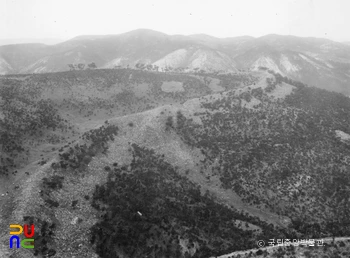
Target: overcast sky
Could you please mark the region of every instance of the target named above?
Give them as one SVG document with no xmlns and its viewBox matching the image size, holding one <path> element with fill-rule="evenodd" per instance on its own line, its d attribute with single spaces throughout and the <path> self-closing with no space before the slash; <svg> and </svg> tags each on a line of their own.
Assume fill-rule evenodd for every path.
<svg viewBox="0 0 350 258">
<path fill-rule="evenodd" d="M 181 34 L 185 35 L 203 33 L 218 37 L 230 37 L 246 35 L 257 37 L 272 33 L 277 34 L 327 38 L 337 41 L 350 41 L 350 0 L 344 0 L 224 0 L 170 0 L 92 0 L 0 0 L 0 39 L 15 38 L 58 38 L 64 40 L 80 35 L 105 34 L 117 34 L 140 28 L 148 28 L 170 34 Z"/>
</svg>

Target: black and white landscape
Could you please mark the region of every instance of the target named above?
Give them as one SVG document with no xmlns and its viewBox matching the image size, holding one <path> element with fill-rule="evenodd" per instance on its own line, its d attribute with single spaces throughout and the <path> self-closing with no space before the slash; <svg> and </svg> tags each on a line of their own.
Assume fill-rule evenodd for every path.
<svg viewBox="0 0 350 258">
<path fill-rule="evenodd" d="M 117 35 L 102 35 L 79 36 L 67 41 L 54 45 L 34 44 L 20 44 L 0 46 L 0 74 L 9 74 L 48 73 L 64 71 L 68 70 L 68 64 L 78 65 L 80 63 L 85 65 L 93 62 L 100 68 L 106 68 L 135 67 L 138 63 L 145 66 L 146 70 L 167 71 L 195 71 L 202 70 L 208 72 L 223 71 L 227 72 L 250 71 L 256 71 L 262 66 L 291 78 L 317 87 L 350 95 L 349 83 L 350 79 L 350 45 L 336 42 L 327 39 L 298 37 L 294 36 L 283 36 L 272 34 L 256 38 L 247 36 L 226 38 L 217 38 L 203 34 L 185 36 L 181 35 L 170 35 L 147 29 L 140 29 Z M 147 65 L 153 65 L 148 70 Z"/>
<path fill-rule="evenodd" d="M 234 34 L 220 37 L 195 33 L 165 33 L 150 29 L 135 29 L 120 33 L 91 33 L 65 40 L 66 34 L 45 34 L 45 29 L 59 25 L 42 25 L 43 30 L 33 30 L 34 36 L 23 34 L 22 41 L 8 29 L 3 30 L 10 39 L 0 39 L 0 258 L 52 257 L 63 258 L 95 257 L 110 258 L 268 257 L 350 257 L 350 48 L 348 31 L 344 31 L 344 40 L 310 35 L 280 35 L 272 31 L 263 35 L 243 36 Z M 97 2 L 77 9 L 74 3 L 66 16 L 48 7 L 44 2 L 5 1 L 7 12 L 20 13 L 12 6 L 33 3 L 29 13 L 35 15 L 38 25 L 43 11 L 67 19 L 73 14 L 92 15 L 92 8 L 125 8 L 107 1 L 105 6 Z M 9 248 L 9 224 L 35 224 L 34 249 Z M 269 246 L 271 240 L 314 240 L 323 245 Z M 300 1 L 267 1 L 266 15 L 282 10 L 280 6 L 305 5 Z M 335 2 L 321 1 L 311 8 L 320 15 L 333 14 Z M 201 7 L 199 3 L 193 8 L 182 3 L 195 18 Z M 265 21 L 256 18 L 256 25 L 264 32 Z M 226 14 L 214 3 L 206 7 Z M 103 31 L 104 18 L 94 19 Z M 216 28 L 238 26 L 218 23 Z M 339 6 L 346 10 L 347 3 L 339 0 Z M 19 28 L 6 16 L 10 27 Z M 180 25 L 174 21 L 167 23 L 168 27 Z M 236 2 L 248 13 L 247 5 Z M 34 43 L 28 38 L 37 38 L 39 43 Z M 79 18 L 84 31 L 88 29 Z"/>
</svg>

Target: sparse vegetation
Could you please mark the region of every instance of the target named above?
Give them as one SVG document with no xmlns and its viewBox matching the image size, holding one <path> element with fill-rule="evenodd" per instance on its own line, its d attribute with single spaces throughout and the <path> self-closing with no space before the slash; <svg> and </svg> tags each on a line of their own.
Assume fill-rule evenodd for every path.
<svg viewBox="0 0 350 258">
<path fill-rule="evenodd" d="M 91 229 L 91 243 L 100 257 L 207 257 L 255 247 L 257 239 L 282 238 L 316 238 L 347 235 L 350 230 L 349 179 L 349 141 L 340 139 L 337 133 L 350 134 L 350 100 L 343 95 L 313 88 L 270 71 L 274 78 L 266 80 L 267 88 L 254 86 L 258 79 L 248 73 L 234 74 L 205 73 L 198 68 L 195 74 L 179 74 L 175 68 L 167 67 L 168 73 L 155 73 L 155 67 L 139 64 L 138 70 L 118 68 L 118 70 L 91 69 L 49 74 L 0 77 L 0 155 L 0 173 L 16 175 L 27 163 L 41 165 L 46 174 L 38 181 L 41 198 L 37 208 L 47 217 L 25 218 L 38 224 L 36 235 L 38 246 L 34 251 L 37 256 L 54 256 L 56 252 L 54 233 L 57 227 L 55 215 L 65 215 L 64 209 L 68 209 L 78 219 L 79 227 L 85 226 L 80 213 L 96 212 L 101 218 Z M 131 117 L 121 118 L 120 128 L 108 121 L 116 121 L 110 118 L 144 111 L 164 104 L 179 103 L 212 93 L 208 85 L 216 81 L 227 91 L 194 100 L 190 104 L 199 105 L 200 109 L 165 108 L 156 114 L 166 132 L 158 138 L 177 135 L 178 146 L 192 164 L 186 167 L 180 159 L 165 153 L 156 154 L 148 140 L 148 149 L 132 143 L 135 138 L 141 146 L 144 135 L 138 134 L 139 122 Z M 86 186 L 78 195 L 66 202 L 59 198 L 74 179 L 78 179 L 77 187 L 81 186 L 80 180 L 90 180 L 95 173 L 101 182 L 91 194 Z M 230 206 L 236 204 L 223 199 L 232 190 L 246 206 L 259 212 L 269 211 L 277 217 L 266 221 Z M 269 254 L 262 250 L 251 252 L 248 256 L 297 256 L 297 250 L 281 249 Z M 347 242 L 339 242 L 337 246 L 325 246 L 329 255 L 348 255 Z M 285 83 L 296 86 L 292 93 L 284 98 L 274 98 L 274 92 L 282 87 Z M 163 81 L 183 84 L 184 92 L 162 92 Z M 117 158 L 108 149 L 116 138 L 119 144 L 130 141 Z M 25 177 L 29 182 L 39 174 L 28 168 Z M 304 256 L 311 256 L 319 251 L 301 250 Z M 57 153 L 59 160 L 45 166 Z M 96 130 L 96 120 L 106 122 Z M 245 85 L 252 85 L 239 91 L 234 90 Z M 23 190 L 17 183 L 13 189 Z M 176 158 L 177 165 L 170 164 Z M 153 111 L 144 114 L 151 116 Z"/>
<path fill-rule="evenodd" d="M 3 114 L 0 117 L 0 173 L 8 174 L 12 169 L 16 167 L 16 163 L 20 160 L 28 156 L 28 149 L 23 143 L 27 137 L 39 136 L 45 132 L 51 132 L 62 128 L 64 124 L 63 120 L 51 100 L 40 99 L 41 91 L 36 87 L 29 87 L 22 85 L 16 80 L 0 79 L 0 114 Z"/>
<path fill-rule="evenodd" d="M 343 236 L 350 228 L 349 218 L 345 216 L 350 211 L 346 201 L 349 197 L 349 184 L 348 179 L 349 163 L 340 161 L 345 161 L 350 153 L 349 145 L 340 141 L 335 135 L 335 130 L 341 130 L 349 134 L 350 125 L 347 113 L 350 109 L 350 102 L 348 98 L 342 95 L 294 83 L 296 88 L 292 94 L 286 97 L 284 102 L 273 99 L 258 89 L 244 92 L 238 96 L 231 94 L 215 101 L 201 103 L 207 112 L 200 115 L 203 124 L 199 125 L 188 120 L 181 122 L 182 126 L 177 130 L 185 142 L 191 146 L 200 149 L 205 156 L 205 160 L 202 165 L 202 169 L 211 168 L 210 175 L 219 177 L 223 186 L 228 189 L 233 189 L 246 202 L 257 207 L 268 207 L 277 214 L 288 216 L 291 220 L 291 227 L 300 233 L 315 238 L 327 235 Z M 242 107 L 241 98 L 250 101 L 254 97 L 262 102 L 257 108 Z M 284 199 L 283 206 L 280 199 Z"/>
</svg>

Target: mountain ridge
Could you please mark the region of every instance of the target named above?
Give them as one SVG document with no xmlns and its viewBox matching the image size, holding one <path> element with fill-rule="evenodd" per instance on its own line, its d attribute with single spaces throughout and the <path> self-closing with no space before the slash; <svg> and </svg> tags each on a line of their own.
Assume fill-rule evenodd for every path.
<svg viewBox="0 0 350 258">
<path fill-rule="evenodd" d="M 169 71 L 169 68 L 181 71 L 189 71 L 194 69 L 208 71 L 236 72 L 240 70 L 259 69 L 259 66 L 265 66 L 283 75 L 318 87 L 343 93 L 349 96 L 350 92 L 350 46 L 327 39 L 277 35 L 271 34 L 256 38 L 247 36 L 228 38 L 218 38 L 203 34 L 187 35 L 168 35 L 164 33 L 146 29 L 141 29 L 115 35 L 82 35 L 55 45 L 22 44 L 7 46 L 0 46 L 0 74 L 23 73 L 39 73 L 65 71 L 69 69 L 68 64 L 81 64 L 86 67 L 90 63 L 94 62 L 100 68 L 134 67 L 138 64 L 144 64 L 143 70 L 147 65 L 159 71 Z M 195 48 L 199 52 L 192 52 Z"/>
</svg>

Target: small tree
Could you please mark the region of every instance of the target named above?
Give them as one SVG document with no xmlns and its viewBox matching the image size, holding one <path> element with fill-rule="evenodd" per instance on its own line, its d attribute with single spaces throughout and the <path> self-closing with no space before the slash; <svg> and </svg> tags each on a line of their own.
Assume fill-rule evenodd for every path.
<svg viewBox="0 0 350 258">
<path fill-rule="evenodd" d="M 95 63 L 93 62 L 89 64 L 88 63 L 88 68 L 92 69 L 96 69 L 97 67 Z"/>
<path fill-rule="evenodd" d="M 170 116 L 167 118 L 166 125 L 166 130 L 170 130 L 168 129 L 173 128 L 173 118 L 174 117 Z"/>
<path fill-rule="evenodd" d="M 82 70 L 85 68 L 85 64 L 81 63 L 79 63 L 78 66 L 79 69 Z"/>
<path fill-rule="evenodd" d="M 180 110 L 178 110 L 176 116 L 177 125 L 177 129 L 180 130 L 184 128 L 186 121 L 186 117 L 182 114 Z"/>
</svg>

